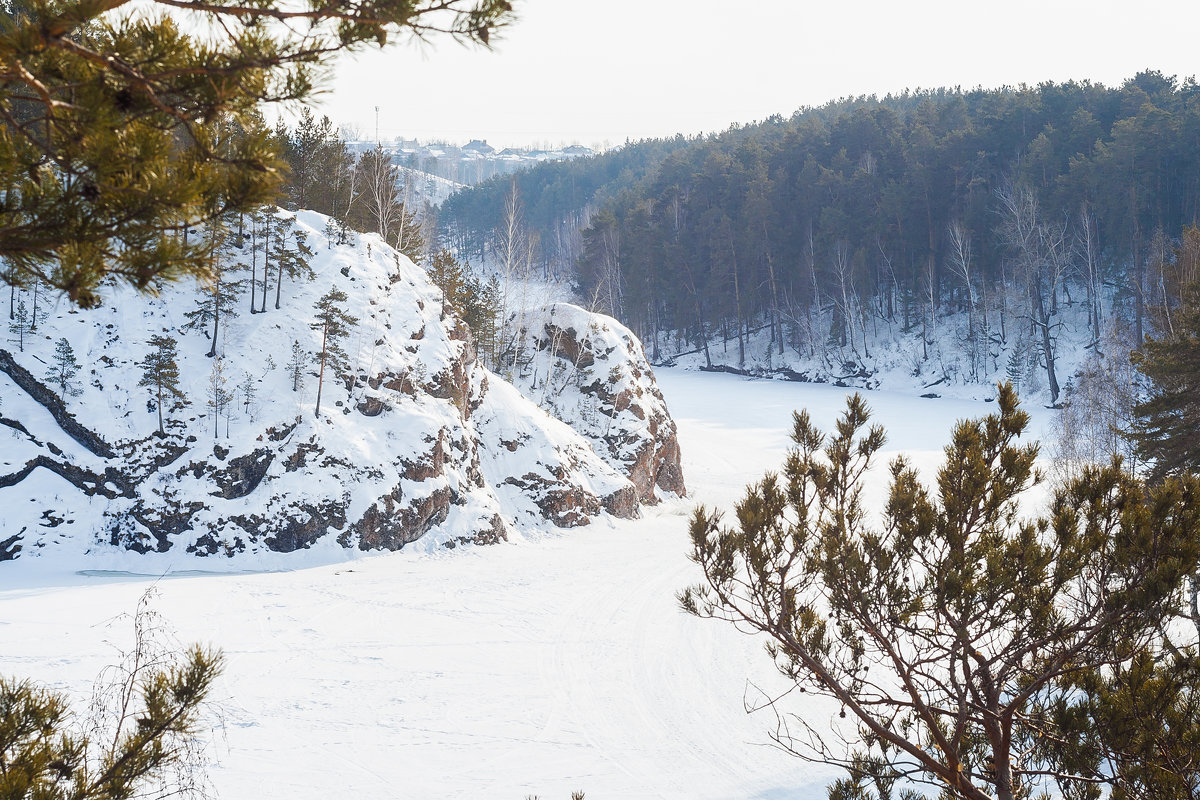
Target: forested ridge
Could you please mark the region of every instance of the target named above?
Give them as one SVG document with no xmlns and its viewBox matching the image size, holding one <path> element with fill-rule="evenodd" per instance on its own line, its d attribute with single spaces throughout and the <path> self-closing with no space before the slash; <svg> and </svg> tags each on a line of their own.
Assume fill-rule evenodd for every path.
<svg viewBox="0 0 1200 800">
<path fill-rule="evenodd" d="M 515 187 L 546 262 L 573 255 L 555 248 L 563 236 L 547 226 L 564 223 L 543 208 L 588 211 L 577 262 L 582 288 L 601 307 L 628 322 L 658 351 L 702 346 L 716 337 L 738 342 L 738 361 L 744 361 L 749 330 L 770 329 L 773 349 L 813 354 L 831 346 L 850 359 L 866 350 L 881 324 L 896 335 L 918 331 L 930 341 L 944 314 L 968 316 L 963 337 L 970 372 L 994 372 L 1003 346 L 1019 333 L 1037 354 L 1053 400 L 1059 395 L 1054 353 L 1061 305 L 1085 304 L 1092 343 L 1119 322 L 1130 346 L 1168 326 L 1182 286 L 1195 276 L 1183 230 L 1195 222 L 1200 191 L 1200 85 L 1146 71 L 1113 88 L 1084 81 L 988 90 L 943 89 L 841 100 L 703 138 L 638 143 L 628 158 L 658 159 L 609 179 L 616 154 L 593 160 L 547 165 L 518 177 L 513 185 L 496 183 L 452 197 L 442 213 L 442 226 L 461 242 L 485 238 L 502 212 L 498 198 Z M 564 201 L 560 189 L 569 179 L 577 194 Z M 590 205 L 578 192 L 598 183 Z M 670 349 L 658 341 L 667 331 L 675 333 Z"/>
</svg>

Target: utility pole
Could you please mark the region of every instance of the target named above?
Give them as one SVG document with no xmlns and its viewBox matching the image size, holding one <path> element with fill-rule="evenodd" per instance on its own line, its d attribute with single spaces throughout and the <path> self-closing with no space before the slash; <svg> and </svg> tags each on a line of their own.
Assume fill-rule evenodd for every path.
<svg viewBox="0 0 1200 800">
<path fill-rule="evenodd" d="M 376 126 L 376 143 L 378 147 L 380 143 L 379 136 L 379 115 L 380 107 L 376 105 L 375 108 Z"/>
</svg>

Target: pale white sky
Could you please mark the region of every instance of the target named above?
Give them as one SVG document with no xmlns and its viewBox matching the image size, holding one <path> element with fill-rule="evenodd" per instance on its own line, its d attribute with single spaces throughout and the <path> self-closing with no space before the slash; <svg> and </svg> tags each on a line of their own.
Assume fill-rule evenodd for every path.
<svg viewBox="0 0 1200 800">
<path fill-rule="evenodd" d="M 374 137 L 376 104 L 381 138 L 401 136 L 459 141 L 482 137 L 498 147 L 536 143 L 620 144 L 626 139 L 721 130 L 733 122 L 748 122 L 843 96 L 946 86 L 973 87 L 1085 78 L 1113 85 L 1148 67 L 1183 77 L 1200 73 L 1200 4 L 1193 0 L 1144 0 L 1135 3 L 1104 0 L 1014 0 L 991 2 L 935 0 L 848 0 L 840 3 L 797 0 L 514 0 L 520 18 L 490 52 L 440 39 L 422 47 L 400 43 L 387 50 L 341 60 L 319 108 L 338 123 L 356 125 L 365 137 Z"/>
</svg>

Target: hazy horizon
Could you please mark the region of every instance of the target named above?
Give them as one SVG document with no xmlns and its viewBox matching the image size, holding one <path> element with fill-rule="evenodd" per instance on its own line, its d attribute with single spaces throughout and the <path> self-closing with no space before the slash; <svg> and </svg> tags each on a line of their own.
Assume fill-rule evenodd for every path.
<svg viewBox="0 0 1200 800">
<path fill-rule="evenodd" d="M 938 0 L 901 6 L 870 0 L 853 6 L 803 5 L 785 0 L 762 0 L 734 7 L 711 0 L 674 1 L 606 0 L 604 15 L 582 0 L 516 0 L 519 18 L 488 51 L 442 39 L 421 43 L 407 42 L 340 60 L 316 110 L 374 139 L 377 105 L 379 138 L 390 141 L 398 136 L 460 143 L 483 138 L 495 147 L 542 145 L 614 146 L 629 140 L 703 134 L 847 97 L 949 87 L 984 88 L 1076 80 L 1116 85 L 1149 68 L 1183 79 L 1198 73 L 1191 33 L 1200 21 L 1200 5 L 1149 0 L 1132 9 L 1116 2 L 1040 2 L 1017 0 L 998 10 Z"/>
</svg>

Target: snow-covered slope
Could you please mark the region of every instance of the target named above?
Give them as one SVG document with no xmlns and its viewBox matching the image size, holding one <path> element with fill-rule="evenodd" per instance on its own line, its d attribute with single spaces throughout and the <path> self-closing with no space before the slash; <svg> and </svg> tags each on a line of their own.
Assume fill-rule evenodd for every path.
<svg viewBox="0 0 1200 800">
<path fill-rule="evenodd" d="M 630 517 L 638 512 L 637 492 L 626 477 L 593 452 L 587 441 L 477 364 L 467 328 L 442 307 L 441 295 L 421 270 L 372 235 L 357 236 L 351 245 L 332 246 L 324 239 L 325 217 L 302 211 L 296 223 L 315 251 L 313 281 L 284 279 L 280 308 L 274 308 L 274 271 L 265 313 L 251 313 L 248 293 L 238 299 L 239 316 L 222 321 L 213 359 L 209 334 L 181 329 L 198 293 L 193 284 L 170 287 L 156 300 L 118 291 L 100 311 L 80 312 L 59 303 L 20 349 L 0 350 L 0 489 L 0 559 L 66 549 L 126 564 L 129 551 L 203 557 L 239 556 L 242 566 L 279 563 L 275 553 L 305 549 L 336 559 L 344 549 L 397 549 L 425 535 L 430 543 L 490 542 L 529 527 L 582 524 L 601 510 Z M 348 294 L 345 309 L 358 320 L 343 343 L 349 367 L 325 372 L 320 418 L 314 415 L 321 332 L 313 327 L 316 300 L 334 287 Z M 166 436 L 157 436 L 157 412 L 150 389 L 139 384 L 151 334 L 177 337 L 184 402 L 164 409 Z M 44 384 L 57 342 L 65 337 L 82 366 L 76 395 L 62 399 Z M 232 396 L 219 415 L 210 407 L 218 379 Z M 293 392 L 293 342 L 304 357 L 302 386 Z M 245 249 L 231 259 L 250 259 Z"/>
</svg>

